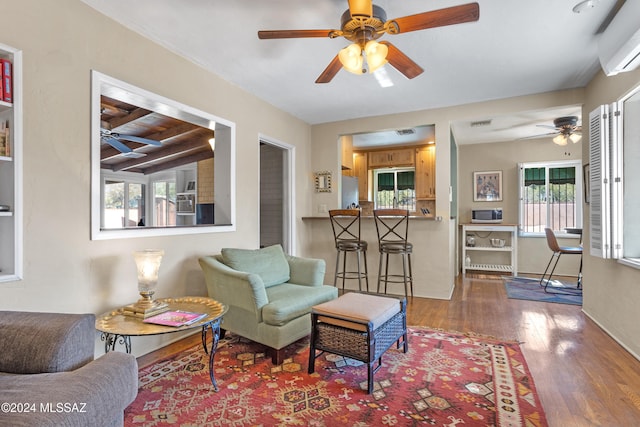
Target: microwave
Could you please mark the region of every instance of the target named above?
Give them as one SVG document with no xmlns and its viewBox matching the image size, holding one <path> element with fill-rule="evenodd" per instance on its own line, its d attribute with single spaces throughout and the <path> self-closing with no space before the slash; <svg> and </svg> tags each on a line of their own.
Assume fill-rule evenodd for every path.
<svg viewBox="0 0 640 427">
<path fill-rule="evenodd" d="M 493 209 L 473 209 L 471 223 L 501 223 L 503 218 L 502 213 L 502 208 L 497 208 Z"/>
</svg>

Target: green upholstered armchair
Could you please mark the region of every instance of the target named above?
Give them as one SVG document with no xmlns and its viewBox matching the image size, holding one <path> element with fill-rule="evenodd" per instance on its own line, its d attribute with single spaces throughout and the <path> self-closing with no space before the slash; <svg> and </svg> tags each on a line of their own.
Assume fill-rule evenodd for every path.
<svg viewBox="0 0 640 427">
<path fill-rule="evenodd" d="M 199 261 L 204 273 L 209 296 L 227 305 L 229 309 L 223 320 L 222 328 L 267 346 L 274 364 L 281 364 L 284 354 L 283 349 L 288 345 L 310 334 L 311 328 L 310 312 L 312 306 L 337 298 L 337 288 L 323 285 L 326 265 L 324 260 L 297 257 L 285 255 L 280 245 L 276 245 L 256 250 L 240 249 L 223 249 L 219 255 L 201 257 Z"/>
</svg>

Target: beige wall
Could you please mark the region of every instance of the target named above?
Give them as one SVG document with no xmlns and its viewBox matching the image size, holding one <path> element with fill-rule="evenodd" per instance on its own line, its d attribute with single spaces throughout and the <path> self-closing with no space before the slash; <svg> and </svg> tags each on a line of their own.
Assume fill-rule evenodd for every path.
<svg viewBox="0 0 640 427">
<path fill-rule="evenodd" d="M 638 310 L 640 302 L 640 270 L 623 265 L 614 260 L 605 260 L 591 256 L 585 250 L 585 291 L 583 308 L 585 312 L 619 342 L 633 353 L 635 357 L 640 358 L 640 324 Z M 601 74 L 594 78 L 587 88 L 587 96 L 582 116 L 587 118 L 589 113 L 601 104 L 606 104 L 617 100 L 633 88 L 640 84 L 640 69 L 635 71 L 621 74 L 617 76 L 607 77 Z M 585 211 L 586 218 L 585 223 L 585 242 L 589 242 L 588 221 L 589 206 Z M 588 151 L 586 145 L 583 149 L 583 158 L 588 159 Z M 634 191 L 632 188 L 625 191 Z"/>
<path fill-rule="evenodd" d="M 0 309 L 100 313 L 138 299 L 133 251 L 148 248 L 163 248 L 165 255 L 160 272 L 158 296 L 205 295 L 207 290 L 196 257 L 217 252 L 224 246 L 257 247 L 259 236 L 259 134 L 295 146 L 296 189 L 295 208 L 298 216 L 304 215 L 310 203 L 310 184 L 304 172 L 310 170 L 309 125 L 281 111 L 115 23 L 77 0 L 45 1 L 23 0 L 2 3 L 4 22 L 0 29 L 0 42 L 23 50 L 24 85 L 24 281 L 0 284 Z M 178 236 L 90 241 L 90 110 L 90 73 L 92 69 L 234 122 L 237 130 L 237 187 L 243 190 L 237 200 L 237 232 Z M 134 353 L 141 354 L 175 336 L 133 339 Z M 304 247 L 304 233 L 300 233 L 297 247 Z"/>
</svg>

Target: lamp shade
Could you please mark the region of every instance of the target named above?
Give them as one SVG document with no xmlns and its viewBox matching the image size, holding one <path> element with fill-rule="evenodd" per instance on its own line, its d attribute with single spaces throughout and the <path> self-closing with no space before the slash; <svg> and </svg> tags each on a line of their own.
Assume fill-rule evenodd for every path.
<svg viewBox="0 0 640 427">
<path fill-rule="evenodd" d="M 576 133 L 572 133 L 569 137 L 570 140 L 574 143 L 576 143 L 580 141 L 582 136 Z"/>
<path fill-rule="evenodd" d="M 361 49 L 359 45 L 354 43 L 341 50 L 338 55 L 340 61 L 344 68 L 348 71 L 355 74 L 362 74 L 363 58 L 361 53 Z"/>
<path fill-rule="evenodd" d="M 388 46 L 381 44 L 374 40 L 370 40 L 370 41 L 366 43 L 364 51 L 365 51 L 369 72 L 372 73 L 387 63 L 386 57 L 388 53 Z"/>
<path fill-rule="evenodd" d="M 134 259 L 137 267 L 138 289 L 141 294 L 144 292 L 149 292 L 153 295 L 158 279 L 158 274 L 164 251 L 162 250 L 145 250 L 134 252 Z"/>
<path fill-rule="evenodd" d="M 553 142 L 558 145 L 563 146 L 567 145 L 567 143 L 568 139 L 566 135 L 562 134 L 560 134 L 553 138 Z"/>
</svg>

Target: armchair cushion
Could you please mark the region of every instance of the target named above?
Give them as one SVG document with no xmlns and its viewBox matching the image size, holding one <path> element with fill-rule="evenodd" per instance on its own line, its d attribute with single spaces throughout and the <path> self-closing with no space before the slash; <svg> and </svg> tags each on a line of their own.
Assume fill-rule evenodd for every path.
<svg viewBox="0 0 640 427">
<path fill-rule="evenodd" d="M 262 315 L 263 321 L 267 324 L 277 326 L 282 326 L 292 320 L 300 317 L 311 312 L 311 307 L 317 304 L 318 300 L 325 302 L 334 299 L 337 295 L 337 291 L 334 287 L 320 286 L 303 286 L 295 284 L 286 283 L 281 285 L 268 288 L 267 293 L 270 302 L 262 308 Z"/>
<path fill-rule="evenodd" d="M 290 268 L 281 245 L 274 245 L 267 247 L 253 250 L 249 249 L 223 248 L 221 252 L 224 264 L 236 270 L 259 275 L 261 278 L 265 287 L 268 287 L 287 282 L 290 278 Z"/>
</svg>

